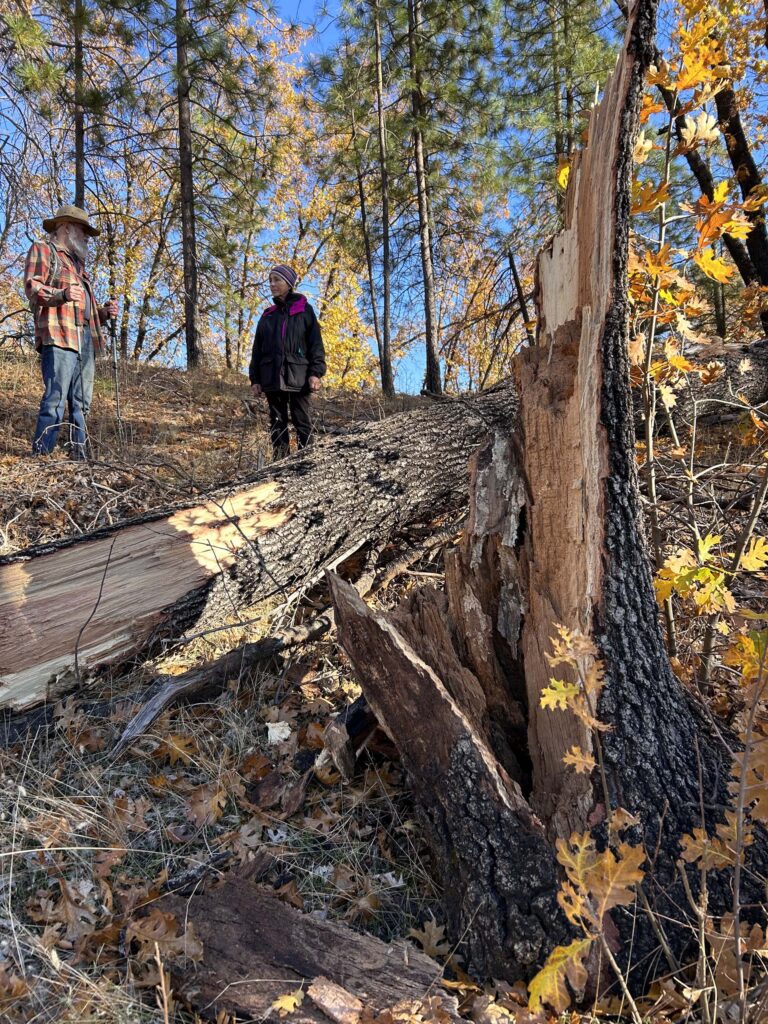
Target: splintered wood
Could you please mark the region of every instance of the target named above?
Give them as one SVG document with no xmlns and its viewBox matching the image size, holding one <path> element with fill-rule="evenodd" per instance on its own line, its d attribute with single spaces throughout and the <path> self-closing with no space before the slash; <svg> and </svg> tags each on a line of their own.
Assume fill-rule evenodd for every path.
<svg viewBox="0 0 768 1024">
<path fill-rule="evenodd" d="M 281 487 L 271 480 L 222 500 L 179 511 L 165 519 L 130 526 L 109 536 L 25 561 L 0 566 L 0 706 L 19 708 L 54 695 L 57 681 L 109 661 L 142 645 L 165 610 L 233 564 L 241 548 L 290 519 L 290 507 L 274 507 L 281 494 Z"/>
</svg>

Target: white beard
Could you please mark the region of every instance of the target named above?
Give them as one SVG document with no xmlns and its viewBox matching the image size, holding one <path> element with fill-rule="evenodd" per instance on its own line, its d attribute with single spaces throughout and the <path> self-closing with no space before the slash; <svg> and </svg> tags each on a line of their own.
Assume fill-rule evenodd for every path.
<svg viewBox="0 0 768 1024">
<path fill-rule="evenodd" d="M 88 238 L 69 228 L 62 240 L 63 245 L 68 251 L 74 255 L 85 265 L 88 251 Z"/>
</svg>

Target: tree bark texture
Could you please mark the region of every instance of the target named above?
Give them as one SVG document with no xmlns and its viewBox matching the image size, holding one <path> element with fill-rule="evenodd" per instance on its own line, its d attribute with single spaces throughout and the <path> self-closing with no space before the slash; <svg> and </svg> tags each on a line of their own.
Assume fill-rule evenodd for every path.
<svg viewBox="0 0 768 1024">
<path fill-rule="evenodd" d="M 22 707 L 47 699 L 99 667 L 131 658 L 158 639 L 195 625 L 198 630 L 219 625 L 243 606 L 308 584 L 368 542 L 382 543 L 412 522 L 427 522 L 463 507 L 467 496 L 466 463 L 471 452 L 496 426 L 512 423 L 517 405 L 515 387 L 509 382 L 469 400 L 444 400 L 376 424 L 366 425 L 257 474 L 249 483 L 213 492 L 202 506 L 185 505 L 109 530 L 14 555 L 0 561 L 0 706 Z"/>
<path fill-rule="evenodd" d="M 344 1024 L 357 1019 L 363 1008 L 378 1013 L 402 1001 L 434 998 L 445 1021 L 459 1020 L 455 1001 L 439 985 L 443 968 L 404 940 L 388 944 L 370 935 L 356 933 L 343 925 L 300 912 L 244 879 L 232 878 L 186 900 L 177 896 L 163 898 L 159 907 L 192 924 L 204 947 L 204 959 L 195 972 L 180 977 L 177 991 L 212 1018 L 224 1010 L 249 1020 L 266 1018 L 275 999 L 300 988 L 307 993 L 300 1007 L 291 1016 L 291 1021 L 319 1024 Z M 346 1001 L 339 988 L 353 1001 L 348 1014 L 334 1014 L 333 1006 Z M 329 1003 L 323 998 L 330 983 L 334 986 L 336 998 Z"/>
<path fill-rule="evenodd" d="M 195 213 L 190 92 L 191 88 L 188 53 L 188 41 L 190 26 L 186 8 L 186 0 L 176 0 L 176 16 L 175 20 L 179 156 L 179 175 L 181 202 L 185 335 L 188 367 L 192 368 L 198 365 L 201 359 L 198 322 L 198 292 Z"/>
<path fill-rule="evenodd" d="M 698 367 L 704 368 L 709 363 L 719 364 L 721 369 L 713 381 L 703 384 L 695 371 L 689 373 L 686 385 L 675 392 L 676 401 L 670 413 L 677 430 L 691 426 L 694 422 L 726 420 L 748 415 L 741 398 L 757 407 L 768 401 L 768 340 L 763 339 L 749 344 L 720 347 L 713 345 L 710 353 L 705 347 L 688 357 Z M 639 431 L 643 422 L 642 398 L 639 388 L 634 388 L 633 393 L 635 412 L 635 426 Z M 662 433 L 665 428 L 663 418 L 658 416 Z"/>
<path fill-rule="evenodd" d="M 673 952 L 683 959 L 695 930 L 677 866 L 681 837 L 704 824 L 711 833 L 724 814 L 731 760 L 724 744 L 671 671 L 660 629 L 639 502 L 627 345 L 627 268 L 632 151 L 644 70 L 652 52 L 655 0 L 639 0 L 632 11 L 624 50 L 601 105 L 593 111 L 587 147 L 573 167 L 565 207 L 565 226 L 539 258 L 537 283 L 539 337 L 520 357 L 520 439 L 499 437 L 476 458 L 467 535 L 446 564 L 446 596 L 419 594 L 388 618 L 368 612 L 340 581 L 334 584 L 337 626 L 367 698 L 401 751 L 432 838 L 452 939 L 465 945 L 469 965 L 479 976 L 528 977 L 555 943 L 568 940 L 568 929 L 552 899 L 558 878 L 552 843 L 592 828 L 606 841 L 605 821 L 614 809 L 624 808 L 639 820 L 627 838 L 647 851 L 645 894 L 657 922 L 636 907 L 612 909 L 606 928 L 617 958 L 638 991 L 659 974 L 660 925 Z M 609 727 L 600 740 L 606 773 L 576 774 L 562 762 L 574 745 L 598 755 L 592 732 L 572 712 L 541 709 L 541 696 L 553 673 L 547 658 L 558 624 L 591 640 L 606 673 L 597 717 Z M 749 850 L 743 902 L 760 903 L 759 883 L 768 862 L 764 834 Z M 717 915 L 732 908 L 733 897 L 727 873 L 709 874 L 709 912 Z M 698 893 L 699 868 L 690 871 L 690 888 Z M 543 935 L 537 925 L 544 914 L 550 923 Z"/>
<path fill-rule="evenodd" d="M 420 46 L 422 42 L 423 20 L 421 0 L 408 0 L 408 34 L 410 71 L 413 81 L 411 92 L 413 127 L 414 171 L 416 180 L 420 247 L 424 299 L 426 360 L 425 387 L 428 392 L 439 394 L 443 391 L 439 363 L 439 351 L 432 234 L 429 206 L 429 186 L 424 137 L 424 97 L 423 93 Z"/>
<path fill-rule="evenodd" d="M 391 264 L 390 241 L 390 196 L 387 133 L 384 100 L 383 61 L 379 2 L 375 0 L 373 7 L 376 72 L 376 97 L 379 161 L 379 172 L 381 196 L 382 248 L 382 327 L 380 359 L 382 390 L 385 395 L 391 397 L 395 394 L 391 352 Z"/>
<path fill-rule="evenodd" d="M 744 199 L 748 197 L 753 190 L 762 184 L 762 177 L 753 156 L 742 122 L 737 98 L 733 88 L 729 85 L 715 93 L 715 101 L 720 129 L 723 135 L 734 172 Z M 757 211 L 748 212 L 747 217 L 753 223 L 753 228 L 746 239 L 746 246 L 761 285 L 768 285 L 768 232 L 766 228 L 765 215 L 762 208 Z"/>
<path fill-rule="evenodd" d="M 725 233 L 722 240 L 737 268 L 744 284 L 749 285 L 757 279 L 757 273 L 747 248 L 741 240 Z M 704 195 L 711 203 L 714 195 L 715 182 L 709 165 L 697 148 L 686 151 L 685 157 L 689 167 Z M 683 131 L 686 127 L 685 115 L 682 111 L 682 106 L 674 92 L 659 85 L 659 91 L 670 114 L 674 119 L 675 132 L 678 141 L 683 139 Z M 660 53 L 657 49 L 654 54 L 654 63 L 658 65 L 662 58 Z M 768 329 L 768 315 L 764 314 L 761 318 L 764 329 Z"/>
<path fill-rule="evenodd" d="M 74 131 L 75 181 L 74 204 L 82 209 L 85 205 L 85 157 L 84 153 L 85 137 L 84 84 L 84 65 L 83 36 L 86 18 L 83 0 L 75 0 L 73 22 L 74 44 L 73 76 L 74 80 Z"/>
<path fill-rule="evenodd" d="M 524 493 L 509 437 L 498 436 L 473 459 L 472 507 L 466 533 L 446 565 L 446 595 L 430 589 L 419 590 L 389 617 L 369 611 L 349 584 L 330 576 L 340 640 L 352 661 L 369 705 L 400 751 L 434 851 L 450 936 L 460 945 L 475 976 L 513 979 L 530 976 L 555 945 L 568 943 L 571 932 L 557 903 L 558 867 L 544 826 L 529 805 L 530 773 L 526 747 L 524 683 L 517 669 L 517 637 L 522 613 L 515 575 L 514 551 Z"/>
</svg>

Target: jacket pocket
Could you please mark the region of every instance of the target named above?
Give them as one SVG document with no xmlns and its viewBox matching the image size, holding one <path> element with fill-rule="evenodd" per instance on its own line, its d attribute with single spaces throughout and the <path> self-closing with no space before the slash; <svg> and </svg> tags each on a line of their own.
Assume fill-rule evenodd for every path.
<svg viewBox="0 0 768 1024">
<path fill-rule="evenodd" d="M 284 375 L 286 388 L 293 390 L 300 390 L 306 384 L 308 367 L 308 360 L 302 356 L 295 354 L 286 354 L 284 362 Z"/>
</svg>

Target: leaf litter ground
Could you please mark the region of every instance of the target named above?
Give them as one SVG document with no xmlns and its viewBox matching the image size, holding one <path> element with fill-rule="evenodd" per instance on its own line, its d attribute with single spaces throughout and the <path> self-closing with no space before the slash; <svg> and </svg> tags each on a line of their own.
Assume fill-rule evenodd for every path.
<svg viewBox="0 0 768 1024">
<path fill-rule="evenodd" d="M 296 611 L 261 606 L 225 630 L 168 650 L 164 659 L 136 667 L 130 678 L 109 679 L 56 705 L 53 728 L 0 755 L 0 1020 L 16 1021 L 131 1022 L 193 1018 L 168 995 L 167 968 L 190 972 L 204 953 L 193 929 L 153 905 L 167 891 L 188 892 L 230 870 L 243 874 L 303 911 L 334 917 L 386 939 L 408 934 L 441 963 L 452 953 L 439 920 L 439 895 L 430 878 L 428 852 L 392 748 L 374 742 L 349 785 L 329 766 L 312 770 L 327 722 L 359 694 L 349 666 L 333 641 L 320 641 L 267 667 L 232 678 L 216 697 L 168 710 L 138 742 L 116 760 L 109 755 L 135 706 L 115 696 L 142 690 L 157 673 L 177 674 L 281 627 Z M 119 432 L 109 369 L 100 369 L 90 423 L 94 459 L 83 465 L 58 456 L 34 460 L 27 454 L 40 390 L 34 359 L 1 357 L 0 362 L 0 554 L 98 528 L 201 493 L 222 482 L 244 478 L 269 460 L 265 411 L 253 402 L 241 376 L 140 366 L 120 369 L 122 421 Z M 722 526 L 722 547 L 732 545 L 749 512 L 749 497 L 765 458 L 765 440 L 744 428 L 711 431 L 697 453 L 696 470 L 708 470 L 691 503 L 680 454 L 665 439 L 659 442 L 661 517 L 668 547 L 689 543 L 692 522 L 703 536 Z M 477 1024 L 525 1019 L 525 992 L 509 985 L 475 989 L 454 958 L 452 972 Z M 416 398 L 385 406 L 378 396 L 332 396 L 315 403 L 321 429 L 334 434 L 358 419 L 375 419 L 414 405 Z M 703 620 L 679 608 L 677 672 L 693 688 Z M 737 726 L 745 709 L 725 667 L 714 679 L 709 700 Z M 756 573 L 734 584 L 739 606 L 766 606 L 766 573 Z M 392 1022 L 417 1019 L 408 1007 L 392 1015 Z M 397 601 L 402 583 L 389 589 L 384 600 Z M 763 514 L 755 532 L 767 533 Z M 425 563 L 432 576 L 441 565 Z"/>
<path fill-rule="evenodd" d="M 0 1016 L 4 1021 L 162 1020 L 153 1004 L 155 990 L 162 991 L 164 964 L 191 968 L 203 953 L 192 930 L 152 906 L 161 894 L 202 883 L 228 870 L 247 875 L 298 908 L 337 918 L 388 940 L 437 913 L 437 896 L 425 864 L 426 850 L 398 767 L 385 754 L 367 753 L 352 784 L 345 785 L 333 768 L 312 771 L 326 723 L 360 693 L 334 643 L 315 643 L 265 669 L 232 678 L 216 698 L 168 710 L 129 751 L 114 760 L 110 754 L 135 707 L 114 695 L 142 689 L 157 672 L 175 674 L 276 629 L 272 610 L 261 608 L 242 623 L 174 650 L 161 660 L 137 666 L 130 678 L 107 679 L 55 706 L 53 728 L 0 754 L 0 842 L 4 851 L 0 911 Z M 128 519 L 248 475 L 269 460 L 265 410 L 253 401 L 241 376 L 211 372 L 195 374 L 146 366 L 121 368 L 121 432 L 115 413 L 113 385 L 107 367 L 99 371 L 90 423 L 93 457 L 86 465 L 70 461 L 61 447 L 52 458 L 34 459 L 28 453 L 40 388 L 34 359 L 0 358 L 0 498 L 6 511 L 1 524 L 0 554 Z M 329 395 L 315 401 L 319 433 L 340 433 L 355 421 L 376 419 L 415 404 L 409 397 L 385 406 L 378 396 Z"/>
</svg>

